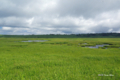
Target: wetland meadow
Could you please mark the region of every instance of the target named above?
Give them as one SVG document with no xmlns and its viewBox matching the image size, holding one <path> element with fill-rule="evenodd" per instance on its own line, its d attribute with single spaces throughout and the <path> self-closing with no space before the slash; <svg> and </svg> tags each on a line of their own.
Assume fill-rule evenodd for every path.
<svg viewBox="0 0 120 80">
<path fill-rule="evenodd" d="M 0 80 L 120 80 L 120 38 L 0 38 Z M 92 46 L 101 45 L 104 44 L 108 44 L 106 45 L 95 48 L 91 48 L 85 46 Z M 41 40 L 43 41 L 38 41 Z"/>
</svg>

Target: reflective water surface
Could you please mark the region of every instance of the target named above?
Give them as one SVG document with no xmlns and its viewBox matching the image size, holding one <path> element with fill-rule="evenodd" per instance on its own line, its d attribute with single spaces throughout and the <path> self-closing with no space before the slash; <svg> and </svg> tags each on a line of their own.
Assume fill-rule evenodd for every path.
<svg viewBox="0 0 120 80">
<path fill-rule="evenodd" d="M 90 46 L 86 46 L 84 47 L 95 48 L 104 47 L 106 45 L 110 45 L 108 44 L 100 44 L 102 45 Z M 106 47 L 105 49 L 107 49 Z"/>
<path fill-rule="evenodd" d="M 49 40 L 29 40 L 27 41 L 20 41 L 23 42 L 45 42 Z"/>
</svg>

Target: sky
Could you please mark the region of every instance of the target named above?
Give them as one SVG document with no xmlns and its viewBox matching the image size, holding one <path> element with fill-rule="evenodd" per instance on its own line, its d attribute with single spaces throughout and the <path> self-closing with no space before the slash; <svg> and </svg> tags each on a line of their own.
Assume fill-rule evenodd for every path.
<svg viewBox="0 0 120 80">
<path fill-rule="evenodd" d="M 37 34 L 72 34 L 91 33 L 112 33 L 110 32 L 120 33 L 120 0 L 0 0 L 0 34 L 22 35 Z"/>
</svg>

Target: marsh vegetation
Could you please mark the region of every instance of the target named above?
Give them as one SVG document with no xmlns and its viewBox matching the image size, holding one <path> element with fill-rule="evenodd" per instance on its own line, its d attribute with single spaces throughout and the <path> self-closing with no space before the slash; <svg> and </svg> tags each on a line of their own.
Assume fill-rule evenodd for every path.
<svg viewBox="0 0 120 80">
<path fill-rule="evenodd" d="M 0 79 L 3 80 L 88 80 L 119 80 L 120 78 L 120 38 L 53 38 L 5 38 L 0 38 Z M 102 44 L 110 44 L 103 47 L 99 47 L 98 49 L 85 48 L 85 46 L 92 46 L 98 45 Z M 29 40 L 49 40 L 45 42 L 20 42 L 22 41 L 26 41 Z M 108 47 L 107 48 L 107 49 L 104 48 Z M 109 75 L 107 76 L 104 75 Z"/>
</svg>

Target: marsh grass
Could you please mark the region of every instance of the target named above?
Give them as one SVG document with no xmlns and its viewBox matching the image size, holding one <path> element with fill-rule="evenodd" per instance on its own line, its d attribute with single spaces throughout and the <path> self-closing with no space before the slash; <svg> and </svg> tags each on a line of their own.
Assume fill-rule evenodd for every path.
<svg viewBox="0 0 120 80">
<path fill-rule="evenodd" d="M 35 38 L 37 39 L 29 38 L 0 38 L 0 79 L 3 80 L 88 80 L 119 80 L 120 78 L 120 49 L 116 47 L 120 46 L 120 38 L 73 38 L 75 39 L 71 38 L 66 39 L 62 38 L 56 38 L 52 39 L 48 38 L 47 39 L 43 38 Z M 104 47 L 108 47 L 108 49 L 98 48 L 100 49 L 93 49 L 81 47 L 81 46 L 85 46 L 83 44 L 78 46 L 79 43 L 87 43 L 87 45 L 105 44 L 112 44 Z M 28 43 L 30 42 L 19 42 L 23 40 L 50 40 L 46 42 L 34 42 Z M 111 74 L 115 76 L 105 76 L 108 75 Z M 103 74 L 103 76 L 99 76 L 99 74 Z"/>
</svg>

